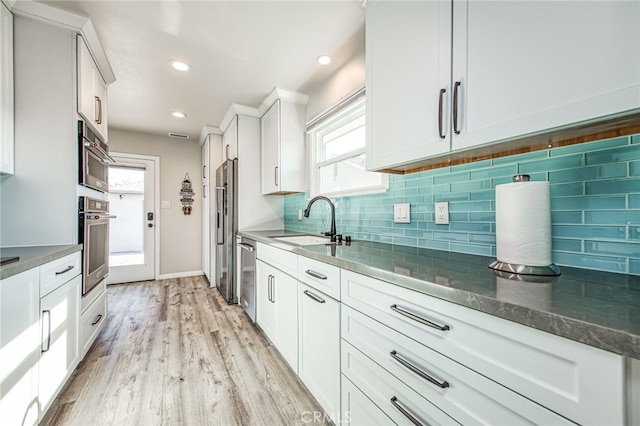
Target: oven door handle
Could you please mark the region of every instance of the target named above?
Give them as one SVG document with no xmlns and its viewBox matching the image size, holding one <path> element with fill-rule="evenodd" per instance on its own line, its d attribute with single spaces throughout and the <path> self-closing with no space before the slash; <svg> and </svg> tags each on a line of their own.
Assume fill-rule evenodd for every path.
<svg viewBox="0 0 640 426">
<path fill-rule="evenodd" d="M 114 219 L 118 217 L 116 215 L 102 214 L 95 214 L 87 213 L 87 217 L 86 215 L 87 220 L 97 220 L 110 219 Z"/>
</svg>

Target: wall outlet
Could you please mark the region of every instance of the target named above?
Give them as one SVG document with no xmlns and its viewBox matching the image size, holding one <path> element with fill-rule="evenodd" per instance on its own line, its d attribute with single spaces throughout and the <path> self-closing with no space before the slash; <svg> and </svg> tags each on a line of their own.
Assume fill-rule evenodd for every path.
<svg viewBox="0 0 640 426">
<path fill-rule="evenodd" d="M 449 209 L 448 202 L 436 202 L 435 205 L 435 224 L 449 224 Z"/>
<path fill-rule="evenodd" d="M 410 204 L 406 203 L 401 204 L 394 204 L 394 223 L 410 223 Z"/>
</svg>

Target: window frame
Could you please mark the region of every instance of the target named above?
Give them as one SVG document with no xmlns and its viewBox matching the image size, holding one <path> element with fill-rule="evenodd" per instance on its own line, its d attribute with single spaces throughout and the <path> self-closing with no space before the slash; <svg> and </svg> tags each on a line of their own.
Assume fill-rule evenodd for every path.
<svg viewBox="0 0 640 426">
<path fill-rule="evenodd" d="M 356 122 L 364 119 L 362 126 L 366 126 L 366 103 L 363 89 L 333 107 L 329 108 L 326 113 L 322 114 L 320 119 L 311 120 L 307 127 L 307 138 L 310 149 L 310 197 L 321 195 L 332 198 L 379 193 L 388 191 L 388 175 L 384 173 L 370 172 L 379 174 L 381 178 L 380 184 L 365 186 L 338 191 L 320 192 L 320 169 L 332 164 L 336 164 L 348 159 L 361 155 L 366 155 L 366 142 L 360 147 L 341 154 L 330 159 L 317 160 L 318 152 L 322 149 L 323 137 L 339 129 L 351 126 L 344 131 L 343 135 L 360 127 Z"/>
</svg>

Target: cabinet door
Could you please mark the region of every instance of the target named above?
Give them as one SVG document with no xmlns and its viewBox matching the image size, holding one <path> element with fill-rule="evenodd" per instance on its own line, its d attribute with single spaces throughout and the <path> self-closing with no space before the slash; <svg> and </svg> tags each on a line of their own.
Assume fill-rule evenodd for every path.
<svg viewBox="0 0 640 426">
<path fill-rule="evenodd" d="M 262 194 L 270 194 L 280 191 L 280 180 L 281 176 L 280 163 L 280 100 L 277 100 L 261 118 L 262 164 Z"/>
<path fill-rule="evenodd" d="M 461 149 L 621 112 L 640 107 L 640 3 L 636 1 L 456 1 L 454 5 L 453 60 L 453 80 L 460 83 L 458 90 L 459 114 L 457 124 L 462 133 L 453 135 L 452 149 Z"/>
<path fill-rule="evenodd" d="M 450 149 L 447 126 L 450 90 L 451 20 L 451 3 L 443 1 L 414 2 L 410 1 L 368 1 L 366 11 L 366 71 L 367 99 L 366 128 L 367 140 L 366 167 L 370 170 L 378 170 L 446 152 Z"/>
<path fill-rule="evenodd" d="M 39 276 L 38 267 L 0 281 L 0 402 L 0 417 L 2 423 L 9 425 L 16 424 L 33 425 L 38 423 L 38 361 L 40 353 L 39 300 Z"/>
<path fill-rule="evenodd" d="M 0 30 L 0 100 L 1 104 L 0 113 L 0 174 L 13 174 L 14 170 L 14 112 L 13 67 L 13 15 L 3 3 L 0 6 L 0 17 L 1 21 Z"/>
<path fill-rule="evenodd" d="M 224 132 L 222 140 L 222 160 L 225 161 L 229 159 L 233 159 L 237 158 L 238 152 L 238 116 L 236 115 L 231 121 L 227 128 Z"/>
<path fill-rule="evenodd" d="M 278 349 L 294 371 L 298 373 L 298 322 L 297 289 L 297 280 L 291 276 L 275 269 L 273 283 L 273 296 L 276 308 L 277 345 Z"/>
<path fill-rule="evenodd" d="M 82 37 L 77 36 L 77 47 L 77 80 L 78 113 L 85 119 L 87 124 L 98 134 L 103 141 L 107 141 L 107 87 Z"/>
<path fill-rule="evenodd" d="M 45 413 L 55 398 L 68 377 L 73 371 L 77 364 L 79 352 L 79 308 L 82 280 L 81 276 L 77 276 L 40 300 L 41 316 L 41 352 L 39 364 L 39 399 L 42 409 L 41 414 Z"/>
<path fill-rule="evenodd" d="M 323 408 L 335 421 L 340 409 L 340 303 L 315 289 L 302 283 L 298 283 L 299 335 L 299 374 L 300 378 Z"/>
<path fill-rule="evenodd" d="M 276 310 L 272 295 L 272 283 L 274 268 L 258 259 L 256 262 L 256 298 L 257 302 L 256 309 L 256 322 L 275 345 L 276 338 Z"/>
</svg>

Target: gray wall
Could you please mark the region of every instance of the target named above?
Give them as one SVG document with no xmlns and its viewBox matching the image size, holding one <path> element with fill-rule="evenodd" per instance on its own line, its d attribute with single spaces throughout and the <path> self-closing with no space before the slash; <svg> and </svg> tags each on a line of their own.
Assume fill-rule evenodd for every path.
<svg viewBox="0 0 640 426">
<path fill-rule="evenodd" d="M 183 141 L 161 136 L 138 133 L 109 128 L 109 145 L 111 152 L 151 155 L 160 157 L 159 169 L 160 183 L 159 202 L 166 200 L 171 201 L 171 208 L 156 212 L 159 219 L 160 233 L 160 253 L 159 262 L 161 275 L 172 274 L 191 273 L 202 270 L 201 264 L 202 184 L 200 175 L 201 159 L 201 146 L 195 141 Z M 189 173 L 195 193 L 194 202 L 191 215 L 183 215 L 179 192 L 185 173 Z"/>
</svg>

